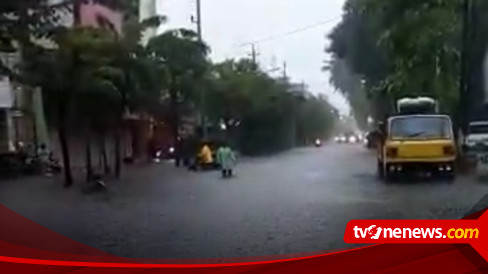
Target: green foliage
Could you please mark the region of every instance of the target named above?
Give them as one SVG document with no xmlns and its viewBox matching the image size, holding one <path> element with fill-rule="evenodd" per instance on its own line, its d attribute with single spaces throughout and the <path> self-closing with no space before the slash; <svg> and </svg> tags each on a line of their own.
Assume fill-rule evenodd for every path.
<svg viewBox="0 0 488 274">
<path fill-rule="evenodd" d="M 365 130 L 368 129 L 368 124 L 367 119 L 372 113 L 370 109 L 370 100 L 368 100 L 366 89 L 366 84 L 361 76 L 351 71 L 348 64 L 345 60 L 334 57 L 324 69 L 330 71 L 330 77 L 329 81 L 338 91 L 342 93 L 349 102 L 352 109 L 353 115 L 359 127 Z"/>
<path fill-rule="evenodd" d="M 293 92 L 293 85 L 282 79 L 274 79 L 258 69 L 250 60 L 243 59 L 238 61 L 230 60 L 213 66 L 211 88 L 208 94 L 209 112 L 211 120 L 216 123 L 222 121 L 226 124 L 230 131 L 234 132 L 241 150 L 246 154 L 254 154 L 271 153 L 289 148 L 296 145 L 306 144 L 316 138 L 326 138 L 333 126 L 334 116 L 330 104 L 323 98 L 318 98 L 305 92 Z M 235 121 L 239 121 L 239 125 L 234 127 Z"/>
<path fill-rule="evenodd" d="M 396 1 L 382 0 L 348 0 L 344 8 L 343 20 L 334 30 L 330 36 L 332 43 L 328 50 L 338 59 L 343 59 L 354 74 L 359 74 L 367 83 L 367 93 L 373 106 L 377 108 L 382 108 L 386 111 L 390 110 L 391 103 L 400 97 L 405 96 L 427 95 L 438 99 L 444 111 L 450 113 L 454 112 L 458 102 L 461 35 L 462 15 L 461 0 L 400 0 Z M 345 93 L 354 92 L 348 88 Z"/>
<path fill-rule="evenodd" d="M 178 29 L 166 32 L 150 40 L 147 47 L 149 52 L 164 63 L 168 70 L 168 75 L 170 94 L 174 99 L 183 100 L 195 99 L 195 93 L 198 83 L 200 84 L 209 66 L 209 62 L 207 56 L 209 49 L 207 45 L 199 41 L 197 34 L 193 31 L 185 29 Z"/>
<path fill-rule="evenodd" d="M 19 49 L 23 58 L 19 68 L 20 75 L 16 75 L 16 80 L 26 85 L 41 87 L 44 93 L 45 108 L 50 125 L 58 129 L 63 152 L 63 160 L 67 173 L 66 181 L 68 185 L 72 180 L 69 174 L 69 155 L 67 143 L 67 133 L 70 129 L 78 134 L 83 131 L 87 137 L 87 147 L 91 146 L 89 135 L 95 132 L 100 136 L 120 131 L 123 114 L 128 110 L 142 114 L 158 112 L 161 105 L 162 92 L 168 81 L 165 81 L 166 65 L 140 44 L 142 33 L 147 27 L 155 27 L 165 21 L 164 17 L 151 18 L 141 23 L 134 16 L 130 16 L 137 1 L 120 1 L 98 0 L 99 2 L 121 10 L 127 15 L 124 27 L 124 36 L 101 28 L 79 27 L 66 28 L 58 23 L 59 12 L 68 9 L 74 4 L 80 4 L 84 0 L 67 0 L 58 5 L 48 6 L 45 1 L 32 2 L 29 8 L 28 16 L 44 9 L 49 10 L 52 14 L 40 15 L 26 23 L 24 19 L 26 6 L 20 5 L 12 7 L 12 14 L 18 15 L 19 27 L 22 35 L 16 33 L 14 28 L 1 30 L 2 41 L 10 42 L 14 51 Z M 51 46 L 46 47 L 39 44 L 37 38 L 44 38 Z M 0 19 L 10 19 L 9 15 L 1 12 Z M 116 155 L 116 173 L 118 174 L 119 155 Z M 37 32 L 46 33 L 45 36 L 36 35 Z M 120 151 L 119 146 L 115 151 Z M 118 147 L 120 142 L 116 141 Z"/>
<path fill-rule="evenodd" d="M 213 65 L 208 58 L 209 48 L 193 31 L 184 29 L 171 30 L 151 39 L 147 45 L 140 44 L 143 31 L 149 27 L 155 27 L 165 21 L 165 17 L 155 17 L 140 23 L 135 15 L 137 1 L 96 0 L 99 2 L 122 11 L 126 14 L 122 35 L 103 29 L 84 27 L 67 28 L 59 24 L 60 12 L 68 10 L 85 0 L 67 0 L 53 6 L 48 5 L 46 0 L 5 0 L 0 5 L 0 38 L 3 49 L 21 51 L 22 60 L 16 80 L 28 86 L 43 88 L 45 108 L 50 125 L 58 130 L 63 152 L 63 165 L 69 171 L 68 132 L 85 135 L 87 150 L 87 167 L 91 166 L 90 145 L 91 135 L 95 133 L 101 137 L 115 135 L 116 154 L 120 152 L 120 137 L 123 115 L 127 112 L 169 120 L 175 131 L 182 115 L 181 104 L 192 113 L 202 102 L 200 96 L 203 90 L 208 97 L 206 112 L 214 125 L 223 121 L 244 153 L 251 154 L 272 153 L 311 142 L 316 138 L 327 138 L 334 124 L 335 115 L 332 107 L 325 98 L 313 96 L 305 91 L 296 91 L 296 86 L 284 79 L 273 79 L 249 60 L 229 61 Z M 39 37 L 51 43 L 49 47 L 38 44 Z M 7 71 L 6 66 L 2 65 L 2 72 Z M 71 181 L 69 173 L 65 180 Z M 14 76 L 12 71 L 8 71 L 10 76 Z"/>
<path fill-rule="evenodd" d="M 299 144 L 309 144 L 315 140 L 316 138 L 325 139 L 329 138 L 335 125 L 335 120 L 338 118 L 334 109 L 327 100 L 327 98 L 311 96 L 310 95 L 305 98 L 300 98 L 297 108 L 297 140 Z"/>
</svg>

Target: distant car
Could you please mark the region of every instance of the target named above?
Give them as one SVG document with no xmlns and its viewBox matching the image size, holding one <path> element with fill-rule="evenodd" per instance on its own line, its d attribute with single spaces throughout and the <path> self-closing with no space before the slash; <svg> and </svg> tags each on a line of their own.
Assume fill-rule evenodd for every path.
<svg viewBox="0 0 488 274">
<path fill-rule="evenodd" d="M 356 144 L 360 142 L 361 142 L 362 138 L 356 134 L 348 133 L 350 134 L 342 134 L 338 136 L 334 139 L 336 143 L 343 144 Z"/>
<path fill-rule="evenodd" d="M 344 135 L 340 135 L 334 138 L 335 142 L 340 144 L 343 143 L 347 143 L 348 140 L 346 136 Z"/>
<path fill-rule="evenodd" d="M 488 146 L 488 121 L 477 121 L 475 122 L 471 122 L 469 125 L 468 133 L 466 137 L 465 138 L 465 145 L 469 148 L 470 148 L 483 145 L 484 146 Z"/>
<path fill-rule="evenodd" d="M 488 121 L 474 121 L 469 124 L 468 132 L 464 139 L 463 145 L 463 149 L 469 160 L 475 163 L 478 161 L 479 155 L 488 154 Z"/>
<path fill-rule="evenodd" d="M 355 144 L 359 142 L 359 140 L 358 136 L 354 134 L 350 134 L 349 136 L 348 134 L 348 140 L 347 142 L 351 144 Z"/>
</svg>

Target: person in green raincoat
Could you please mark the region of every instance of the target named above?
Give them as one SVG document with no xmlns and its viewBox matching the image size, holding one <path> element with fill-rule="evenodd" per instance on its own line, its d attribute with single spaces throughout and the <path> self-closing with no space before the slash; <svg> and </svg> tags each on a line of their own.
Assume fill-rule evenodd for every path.
<svg viewBox="0 0 488 274">
<path fill-rule="evenodd" d="M 219 148 L 217 152 L 217 157 L 218 165 L 219 163 L 221 169 L 222 175 L 225 178 L 229 178 L 233 176 L 233 170 L 236 164 L 236 155 L 235 153 L 229 145 L 225 143 L 223 143 Z"/>
</svg>

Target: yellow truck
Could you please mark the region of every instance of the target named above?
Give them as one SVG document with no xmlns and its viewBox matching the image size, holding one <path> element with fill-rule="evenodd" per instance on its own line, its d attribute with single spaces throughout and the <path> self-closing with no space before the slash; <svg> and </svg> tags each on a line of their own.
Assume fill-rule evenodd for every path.
<svg viewBox="0 0 488 274">
<path fill-rule="evenodd" d="M 381 140 L 377 152 L 377 165 L 378 175 L 382 178 L 388 181 L 403 175 L 415 172 L 422 172 L 432 176 L 439 175 L 449 179 L 454 179 L 456 174 L 455 167 L 457 152 L 452 123 L 450 116 L 437 114 L 435 101 L 429 98 L 418 98 L 416 99 L 400 100 L 398 104 L 398 114 L 390 117 L 385 121 L 381 127 Z"/>
</svg>

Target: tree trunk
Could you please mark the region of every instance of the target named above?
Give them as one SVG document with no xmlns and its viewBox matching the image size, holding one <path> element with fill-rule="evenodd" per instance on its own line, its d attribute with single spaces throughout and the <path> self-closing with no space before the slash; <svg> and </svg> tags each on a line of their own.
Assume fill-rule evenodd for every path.
<svg viewBox="0 0 488 274">
<path fill-rule="evenodd" d="M 93 168 L 92 163 L 91 146 L 91 142 L 90 133 L 87 133 L 85 141 L 85 147 L 86 167 L 86 182 L 90 182 L 93 178 Z"/>
<path fill-rule="evenodd" d="M 101 163 L 101 167 L 103 171 L 105 174 L 109 174 L 110 172 L 110 167 L 108 163 L 108 158 L 106 148 L 105 138 L 102 135 L 100 138 L 100 149 Z"/>
<path fill-rule="evenodd" d="M 65 180 L 65 187 L 70 187 L 73 183 L 73 178 L 71 169 L 71 165 L 69 149 L 67 134 L 66 123 L 66 109 L 65 102 L 61 102 L 59 107 L 58 114 L 58 134 L 59 140 L 61 147 L 63 161 Z"/>
<path fill-rule="evenodd" d="M 173 87 L 170 91 L 170 116 L 171 122 L 170 120 L 171 129 L 173 136 L 173 142 L 174 146 L 178 146 L 179 142 L 179 118 L 178 109 L 177 92 L 175 88 Z M 181 163 L 181 152 L 179 148 L 178 150 L 177 148 L 175 165 L 178 167 Z"/>
<path fill-rule="evenodd" d="M 114 151 L 114 160 L 115 174 L 116 178 L 120 178 L 121 174 L 121 131 L 118 127 L 115 133 Z"/>
</svg>

